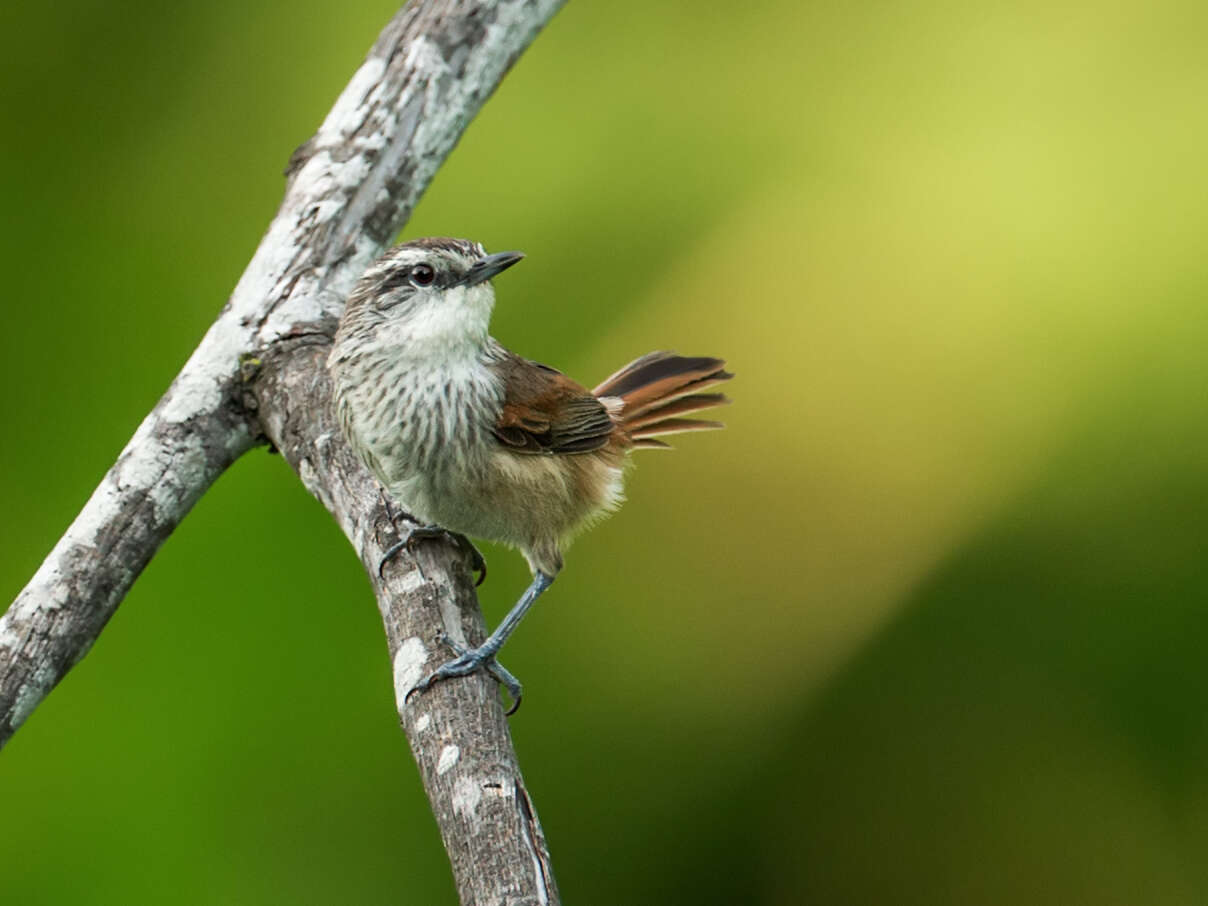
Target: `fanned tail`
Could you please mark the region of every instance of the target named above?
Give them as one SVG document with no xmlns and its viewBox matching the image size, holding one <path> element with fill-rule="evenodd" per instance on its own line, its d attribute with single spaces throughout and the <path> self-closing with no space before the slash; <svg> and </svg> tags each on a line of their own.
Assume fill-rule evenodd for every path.
<svg viewBox="0 0 1208 906">
<path fill-rule="evenodd" d="M 666 448 L 670 446 L 656 438 L 660 435 L 721 428 L 723 423 L 682 417 L 686 414 L 727 404 L 730 400 L 721 393 L 703 393 L 699 392 L 734 377 L 724 370 L 725 361 L 716 358 L 680 356 L 671 352 L 653 352 L 634 361 L 605 380 L 592 392 L 598 397 L 611 397 L 621 400 L 619 418 L 622 426 L 636 448 Z"/>
</svg>

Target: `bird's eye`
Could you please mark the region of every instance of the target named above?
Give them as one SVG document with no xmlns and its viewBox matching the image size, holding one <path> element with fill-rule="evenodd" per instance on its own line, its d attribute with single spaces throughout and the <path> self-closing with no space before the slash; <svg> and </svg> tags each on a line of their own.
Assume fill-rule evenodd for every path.
<svg viewBox="0 0 1208 906">
<path fill-rule="evenodd" d="M 411 268 L 410 275 L 411 282 L 415 285 L 421 287 L 430 285 L 434 282 L 436 274 L 432 266 L 425 264 L 417 264 Z"/>
</svg>

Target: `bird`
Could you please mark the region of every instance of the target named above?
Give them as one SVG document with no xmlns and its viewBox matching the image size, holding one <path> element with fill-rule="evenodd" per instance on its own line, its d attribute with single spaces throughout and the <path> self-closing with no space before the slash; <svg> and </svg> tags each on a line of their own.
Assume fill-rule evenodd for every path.
<svg viewBox="0 0 1208 906">
<path fill-rule="evenodd" d="M 463 239 L 431 236 L 396 244 L 370 265 L 351 290 L 327 360 L 337 421 L 349 445 L 394 500 L 419 524 L 386 553 L 379 570 L 394 553 L 420 539 L 448 533 L 477 553 L 465 536 L 503 543 L 520 551 L 532 571 L 533 580 L 496 629 L 475 649 L 441 637 L 455 655 L 407 692 L 406 701 L 438 682 L 485 670 L 510 693 L 513 714 L 522 699 L 522 684 L 496 660 L 498 651 L 563 567 L 563 552 L 574 535 L 617 508 L 623 500 L 623 473 L 632 451 L 669 447 L 661 438 L 669 434 L 722 427 L 722 423 L 684 416 L 730 402 L 713 387 L 732 378 L 722 359 L 655 351 L 632 361 L 589 390 L 553 368 L 511 353 L 488 333 L 495 300 L 492 279 L 525 257 L 514 250 L 489 255 L 481 244 Z"/>
</svg>

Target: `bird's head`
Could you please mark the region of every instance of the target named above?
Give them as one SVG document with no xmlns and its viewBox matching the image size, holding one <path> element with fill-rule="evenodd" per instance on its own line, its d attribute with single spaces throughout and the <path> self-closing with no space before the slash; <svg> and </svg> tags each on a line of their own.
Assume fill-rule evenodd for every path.
<svg viewBox="0 0 1208 906">
<path fill-rule="evenodd" d="M 452 357 L 479 349 L 485 341 L 495 296 L 489 280 L 524 257 L 520 252 L 505 252 L 488 255 L 480 244 L 461 239 L 429 238 L 406 241 L 386 252 L 365 272 L 350 294 L 336 344 L 353 334 L 362 342 L 408 350 L 422 356 L 435 355 Z"/>
</svg>

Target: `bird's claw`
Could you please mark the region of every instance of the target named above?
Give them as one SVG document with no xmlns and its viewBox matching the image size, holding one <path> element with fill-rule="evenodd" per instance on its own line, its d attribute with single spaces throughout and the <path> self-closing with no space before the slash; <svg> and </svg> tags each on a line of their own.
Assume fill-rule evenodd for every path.
<svg viewBox="0 0 1208 906">
<path fill-rule="evenodd" d="M 443 664 L 407 692 L 404 698 L 404 704 L 410 703 L 412 696 L 426 691 L 439 681 L 469 675 L 479 670 L 484 670 L 502 686 L 506 689 L 513 702 L 511 707 L 504 713 L 508 716 L 514 714 L 519 708 L 522 698 L 522 685 L 513 675 L 496 660 L 494 652 L 482 648 L 468 649 L 441 633 L 438 638 L 452 649 L 456 656 Z"/>
<path fill-rule="evenodd" d="M 487 565 L 485 559 L 482 554 L 474 544 L 465 535 L 455 534 L 453 537 L 459 541 L 467 551 L 471 559 L 471 571 L 478 574 L 475 584 L 476 588 L 481 586 L 485 581 L 487 573 Z"/>
<path fill-rule="evenodd" d="M 403 549 L 410 550 L 417 541 L 436 538 L 448 538 L 470 554 L 472 571 L 479 574 L 474 586 L 479 588 L 485 580 L 487 572 L 486 560 L 476 546 L 463 535 L 448 530 L 436 525 L 409 526 L 398 540 L 385 551 L 378 565 L 378 577 L 384 580 L 384 569 L 387 563 Z"/>
</svg>

